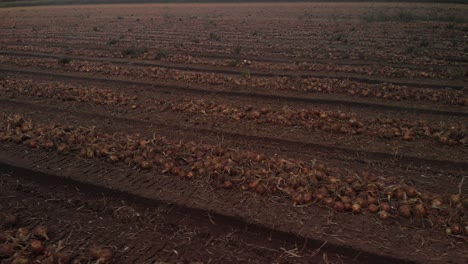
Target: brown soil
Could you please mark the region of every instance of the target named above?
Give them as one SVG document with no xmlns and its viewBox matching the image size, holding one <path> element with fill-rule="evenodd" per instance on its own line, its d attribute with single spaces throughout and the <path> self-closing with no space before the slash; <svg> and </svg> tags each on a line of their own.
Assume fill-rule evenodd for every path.
<svg viewBox="0 0 468 264">
<path fill-rule="evenodd" d="M 468 144 L 466 74 L 457 70 L 466 66 L 466 53 L 457 46 L 448 49 L 443 43 L 464 42 L 458 34 L 468 25 L 461 23 L 452 28 L 439 21 L 365 23 L 360 17 L 373 8 L 367 4 L 315 4 L 202 5 L 128 5 L 124 11 L 116 6 L 45 7 L 0 10 L 7 18 L 13 15 L 18 18 L 2 23 L 0 61 L 0 132 L 14 130 L 6 119 L 18 114 L 38 125 L 94 127 L 97 133 L 135 135 L 149 139 L 161 136 L 173 142 L 193 142 L 198 146 L 213 146 L 242 153 L 258 153 L 272 159 L 277 157 L 307 165 L 319 163 L 339 171 L 340 177 L 360 177 L 371 174 L 400 186 L 413 187 L 421 193 L 404 203 L 422 202 L 422 192 L 440 198 L 450 211 L 442 223 L 431 222 L 440 209 L 431 207 L 428 214 L 406 218 L 399 211 L 385 222 L 366 209 L 361 213 L 341 212 L 316 201 L 300 204 L 292 201 L 289 194 L 247 190 L 240 183 L 226 189 L 222 182 L 231 174 L 222 172 L 218 178 L 197 176 L 192 179 L 176 176 L 157 167 L 147 171 L 138 166 L 80 155 L 78 150 L 60 151 L 55 141 L 50 149 L 29 147 L 26 139 L 0 139 L 0 200 L 0 214 L 17 214 L 20 220 L 14 228 L 44 225 L 51 227 L 51 244 L 63 243 L 77 263 L 89 262 L 89 248 L 93 245 L 111 248 L 114 252 L 113 263 L 193 262 L 316 263 L 465 263 L 468 251 L 466 230 L 456 233 L 453 224 L 468 225 L 468 213 L 461 202 L 448 202 L 447 197 L 457 194 L 467 199 Z M 411 4 L 378 4 L 376 9 L 413 7 L 417 15 L 428 11 Z M 120 52 L 131 45 L 147 48 L 146 52 L 128 57 Z M 305 83 L 312 78 L 311 89 L 329 85 L 332 93 L 304 91 Z M 430 45 L 410 55 L 404 52 L 432 36 Z M 447 11 L 450 5 L 427 5 L 428 10 Z M 254 160 L 243 168 L 260 169 L 262 165 Z M 341 81 L 353 83 L 356 88 L 343 88 Z M 382 97 L 379 90 L 391 92 Z M 402 99 L 406 91 L 413 95 Z M 72 61 L 57 61 L 67 57 Z"/>
</svg>

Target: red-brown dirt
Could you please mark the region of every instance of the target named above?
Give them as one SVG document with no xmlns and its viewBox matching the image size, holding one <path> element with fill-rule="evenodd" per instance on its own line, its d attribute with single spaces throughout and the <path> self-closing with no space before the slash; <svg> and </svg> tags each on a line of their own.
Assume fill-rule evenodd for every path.
<svg viewBox="0 0 468 264">
<path fill-rule="evenodd" d="M 441 21 L 443 17 L 464 15 L 466 5 L 414 4 L 319 3 L 265 4 L 178 4 L 73 6 L 0 9 L 0 200 L 0 244 L 10 252 L 0 254 L 1 263 L 57 263 L 60 256 L 70 263 L 108 262 L 113 263 L 201 262 L 206 263 L 466 263 L 468 248 L 468 117 L 466 23 Z M 386 11 L 397 14 L 411 10 L 415 20 L 366 21 L 366 14 Z M 33 234 L 24 236 L 25 229 L 32 231 L 42 225 L 50 230 L 49 240 Z M 35 239 L 47 246 L 47 250 L 34 253 L 31 241 Z M 13 215 L 19 219 L 12 224 L 5 220 Z"/>
</svg>

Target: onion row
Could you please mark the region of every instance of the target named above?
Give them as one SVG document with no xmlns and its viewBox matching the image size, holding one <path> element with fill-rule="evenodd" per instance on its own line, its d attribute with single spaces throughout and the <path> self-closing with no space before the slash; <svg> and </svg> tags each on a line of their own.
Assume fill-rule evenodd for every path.
<svg viewBox="0 0 468 264">
<path fill-rule="evenodd" d="M 113 76 L 146 77 L 155 79 L 174 80 L 190 83 L 215 85 L 230 86 L 234 85 L 239 87 L 274 89 L 277 90 L 289 90 L 335 94 L 347 94 L 355 96 L 368 97 L 374 97 L 389 100 L 407 100 L 426 101 L 446 104 L 468 106 L 468 99 L 462 91 L 457 91 L 445 89 L 436 90 L 432 89 L 411 88 L 387 83 L 374 85 L 360 83 L 348 80 L 342 80 L 330 78 L 311 78 L 273 77 L 253 77 L 231 76 L 209 73 L 184 71 L 172 69 L 155 67 L 129 66 L 119 66 L 109 63 L 103 63 L 84 61 L 73 61 L 69 64 L 65 65 L 59 65 L 54 59 L 20 58 L 14 57 L 0 56 L 0 62 L 24 66 L 35 65 L 51 69 L 58 69 L 70 71 L 87 72 L 93 72 Z"/>
<path fill-rule="evenodd" d="M 212 101 L 187 99 L 177 100 L 137 100 L 137 97 L 122 93 L 118 93 L 109 89 L 83 88 L 57 82 L 34 82 L 30 80 L 8 80 L 0 81 L 0 93 L 12 96 L 24 96 L 45 97 L 63 101 L 89 102 L 98 105 L 118 105 L 142 108 L 148 110 L 175 111 L 213 116 L 229 117 L 237 121 L 244 119 L 253 120 L 259 124 L 265 123 L 283 126 L 296 126 L 323 131 L 350 135 L 361 134 L 390 139 L 411 140 L 417 138 L 426 138 L 433 139 L 443 144 L 451 146 L 468 144 L 468 133 L 465 125 L 434 125 L 424 121 L 412 121 L 400 119 L 382 118 L 366 119 L 360 118 L 354 113 L 345 113 L 338 111 L 327 111 L 320 109 L 294 109 L 286 106 L 279 110 L 267 108 L 255 108 L 251 106 L 240 107 L 229 104 L 220 104 Z M 155 105 L 148 107 L 143 105 Z"/>
<path fill-rule="evenodd" d="M 0 213 L 0 263 L 23 264 L 39 263 L 48 264 L 53 264 L 57 263 L 64 264 L 70 264 L 77 254 L 66 249 L 61 240 L 58 244 L 53 243 L 49 238 L 50 234 L 49 228 L 43 225 L 36 226 L 32 230 L 26 227 L 21 227 L 21 219 L 17 215 L 6 213 Z M 104 247 L 91 246 L 89 250 L 88 256 L 83 256 L 77 257 L 83 260 L 96 260 L 100 263 L 109 263 L 113 257 L 113 253 L 111 249 Z M 83 263 L 76 259 L 77 263 Z"/>
<path fill-rule="evenodd" d="M 282 195 L 288 197 L 294 205 L 321 204 L 339 211 L 348 211 L 358 214 L 364 211 L 375 213 L 383 222 L 405 218 L 420 218 L 428 225 L 447 228 L 447 233 L 458 236 L 467 234 L 468 221 L 466 213 L 468 208 L 468 197 L 462 197 L 460 193 L 445 197 L 419 190 L 400 182 L 394 177 L 377 176 L 369 172 L 344 172 L 338 168 L 329 166 L 315 161 L 305 161 L 283 158 L 277 155 L 269 156 L 264 154 L 190 142 L 172 141 L 160 136 L 145 138 L 138 134 L 128 135 L 123 133 L 109 134 L 98 132 L 93 128 L 53 125 L 36 125 L 18 115 L 8 116 L 4 115 L 0 131 L 0 142 L 9 141 L 35 148 L 78 155 L 88 159 L 100 159 L 110 162 L 124 164 L 135 169 L 174 175 L 186 179 L 196 179 L 214 184 L 226 189 L 234 188 L 255 192 L 261 195 Z"/>
</svg>

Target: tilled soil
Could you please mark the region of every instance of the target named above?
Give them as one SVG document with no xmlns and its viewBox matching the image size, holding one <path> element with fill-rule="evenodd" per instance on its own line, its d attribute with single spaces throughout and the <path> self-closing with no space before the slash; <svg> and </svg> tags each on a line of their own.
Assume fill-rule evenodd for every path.
<svg viewBox="0 0 468 264">
<path fill-rule="evenodd" d="M 360 256 L 358 252 L 343 255 L 327 249 L 326 243 L 317 249 L 314 244 L 303 240 L 298 240 L 288 235 L 272 232 L 246 225 L 241 222 L 204 212 L 181 208 L 170 204 L 150 202 L 98 189 L 84 185 L 69 184 L 44 174 L 37 174 L 27 170 L 2 166 L 1 183 L 1 212 L 16 215 L 19 219 L 18 225 L 5 230 L 13 230 L 20 227 L 32 230 L 37 226 L 46 226 L 50 229 L 48 245 L 57 245 L 61 243 L 64 247 L 61 251 L 69 253 L 72 259 L 86 263 L 90 258 L 89 249 L 94 246 L 104 246 L 112 249 L 114 253 L 113 262 L 122 263 L 189 262 L 237 262 L 252 263 L 277 262 L 299 262 L 320 261 L 324 258 L 334 262 L 353 263 L 371 262 L 374 258 L 370 256 Z M 38 182 L 36 176 L 41 178 Z"/>
<path fill-rule="evenodd" d="M 21 221 L 12 229 L 45 225 L 51 228 L 50 244 L 63 244 L 76 263 L 89 263 L 91 246 L 113 249 L 112 263 L 201 262 L 258 263 L 465 263 L 467 256 L 467 211 L 464 203 L 467 198 L 468 145 L 466 77 L 466 54 L 457 44 L 466 25 L 463 21 L 453 26 L 444 21 L 392 22 L 365 22 L 363 16 L 373 9 L 365 4 L 294 4 L 285 8 L 283 4 L 227 5 L 202 6 L 180 5 L 129 5 L 125 12 L 115 6 L 45 7 L 0 10 L 6 18 L 15 13 L 20 19 L 4 21 L 0 54 L 0 161 L 2 165 L 0 214 L 16 214 Z M 329 191 L 326 198 L 296 199 L 295 193 L 320 195 L 320 190 L 351 179 L 380 188 L 377 215 L 370 206 L 359 212 L 341 209 L 344 190 Z M 169 150 L 121 158 L 119 153 L 100 153 L 99 137 L 118 140 L 120 134 L 141 140 L 132 152 L 163 137 L 166 146 L 189 144 L 212 152 L 178 156 Z M 224 159 L 223 153 L 253 154 L 251 162 L 237 164 L 232 155 L 216 172 L 205 174 L 194 166 L 183 171 L 149 158 L 153 154 L 178 164 L 211 166 L 208 159 Z M 325 185 L 295 183 L 292 193 L 271 187 L 267 174 L 276 180 L 310 173 L 320 176 L 321 166 L 326 168 Z M 82 136 L 92 143 L 82 146 L 73 141 L 68 149 L 60 137 L 78 127 L 94 132 Z M 58 131 L 53 141 L 48 141 L 47 131 L 31 142 L 29 133 L 39 126 Z M 263 167 L 269 159 L 299 165 L 298 169 Z M 427 5 L 427 10 L 413 8 L 416 16 L 427 16 L 428 9 L 446 13 L 447 6 Z M 390 218 L 382 221 L 383 203 L 391 202 Z M 392 12 L 412 5 L 388 4 Z M 407 204 L 413 206 L 408 218 L 400 209 Z M 374 189 L 362 192 L 371 205 Z M 395 192 L 402 189 L 407 191 L 399 197 Z M 423 213 L 413 208 L 423 205 Z M 332 205 L 324 201 L 333 196 Z M 426 44 L 429 35 L 433 42 Z"/>
</svg>

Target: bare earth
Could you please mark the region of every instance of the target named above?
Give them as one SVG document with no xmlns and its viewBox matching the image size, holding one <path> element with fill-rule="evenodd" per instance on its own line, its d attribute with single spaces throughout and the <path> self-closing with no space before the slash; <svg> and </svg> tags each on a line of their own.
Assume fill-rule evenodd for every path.
<svg viewBox="0 0 468 264">
<path fill-rule="evenodd" d="M 159 4 L 33 7 L 0 9 L 0 263 L 156 263 L 160 262 L 249 263 L 467 263 L 468 253 L 468 29 L 466 5 L 439 4 L 307 3 L 281 4 L 258 3 L 252 4 Z M 38 227 L 48 227 L 48 238 L 36 232 Z"/>
</svg>

